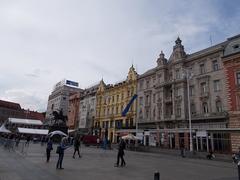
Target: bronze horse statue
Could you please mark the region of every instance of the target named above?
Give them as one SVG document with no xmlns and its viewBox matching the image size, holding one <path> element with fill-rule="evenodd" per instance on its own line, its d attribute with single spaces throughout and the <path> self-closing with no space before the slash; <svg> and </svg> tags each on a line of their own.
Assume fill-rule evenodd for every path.
<svg viewBox="0 0 240 180">
<path fill-rule="evenodd" d="M 53 111 L 52 115 L 53 113 L 54 119 L 54 124 L 58 124 L 62 123 L 66 124 L 67 118 L 67 116 L 64 116 L 62 110 L 59 111 L 61 112 Z"/>
</svg>

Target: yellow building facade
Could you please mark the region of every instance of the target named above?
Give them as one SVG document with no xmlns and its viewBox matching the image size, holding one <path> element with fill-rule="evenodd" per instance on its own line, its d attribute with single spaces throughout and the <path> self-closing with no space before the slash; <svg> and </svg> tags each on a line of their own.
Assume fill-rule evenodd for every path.
<svg viewBox="0 0 240 180">
<path fill-rule="evenodd" d="M 122 116 L 122 111 L 127 105 L 130 101 L 133 95 L 137 93 L 137 73 L 132 65 L 129 70 L 128 75 L 126 80 L 116 84 L 112 85 L 106 85 L 103 80 L 100 83 L 99 88 L 96 95 L 97 100 L 96 105 L 96 115 L 94 125 L 98 131 L 98 135 L 102 138 L 106 138 L 115 144 L 117 142 L 119 137 L 130 132 L 134 132 L 136 125 L 136 110 L 137 104 L 136 99 L 132 104 L 126 116 Z"/>
</svg>

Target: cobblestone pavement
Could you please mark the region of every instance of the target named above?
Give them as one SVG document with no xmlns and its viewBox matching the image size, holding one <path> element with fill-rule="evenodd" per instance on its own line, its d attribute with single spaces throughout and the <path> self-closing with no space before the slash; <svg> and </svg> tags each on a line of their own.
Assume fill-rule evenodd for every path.
<svg viewBox="0 0 240 180">
<path fill-rule="evenodd" d="M 56 170 L 57 153 L 55 153 L 56 147 L 55 145 L 50 162 L 51 163 L 46 163 L 45 151 L 45 147 L 38 144 L 30 144 L 27 155 L 23 156 L 17 153 L 11 151 L 7 151 L 0 147 L 0 180 L 81 180 L 131 180 L 153 180 L 154 171 L 159 171 L 161 176 L 161 180 L 237 180 L 237 170 L 235 165 L 231 163 L 215 161 L 195 159 L 190 159 L 160 154 L 143 153 L 139 152 L 126 151 L 125 156 L 127 166 L 123 168 L 117 168 L 113 166 L 116 161 L 117 150 L 104 150 L 93 147 L 81 147 L 82 158 L 73 159 L 72 156 L 73 148 L 67 149 L 65 155 L 63 163 L 64 170 Z"/>
</svg>

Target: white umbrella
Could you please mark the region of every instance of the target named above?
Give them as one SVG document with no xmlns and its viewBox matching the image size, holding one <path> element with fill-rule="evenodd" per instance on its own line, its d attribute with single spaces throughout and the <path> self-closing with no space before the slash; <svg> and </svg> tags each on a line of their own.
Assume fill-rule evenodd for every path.
<svg viewBox="0 0 240 180">
<path fill-rule="evenodd" d="M 4 124 L 2 124 L 2 126 L 0 128 L 0 132 L 5 133 L 11 133 L 11 131 L 7 129 L 6 128 Z"/>
<path fill-rule="evenodd" d="M 58 130 L 56 131 L 51 132 L 47 135 L 51 137 L 53 136 L 56 135 L 66 136 L 67 138 L 67 134 L 66 134 L 63 132 Z"/>
<path fill-rule="evenodd" d="M 139 139 L 135 136 L 131 134 L 129 134 L 125 136 L 122 136 L 122 139 L 127 140 L 135 140 Z"/>
</svg>

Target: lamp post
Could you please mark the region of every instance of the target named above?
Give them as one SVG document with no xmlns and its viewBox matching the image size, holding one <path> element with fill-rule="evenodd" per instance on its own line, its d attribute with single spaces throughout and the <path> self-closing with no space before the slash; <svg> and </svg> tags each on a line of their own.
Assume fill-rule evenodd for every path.
<svg viewBox="0 0 240 180">
<path fill-rule="evenodd" d="M 190 81 L 189 83 L 191 76 L 191 75 L 188 69 L 185 69 L 187 82 L 187 88 L 188 104 L 188 109 L 189 125 L 189 129 L 190 143 L 189 141 L 190 145 L 190 152 L 194 151 L 193 150 L 193 146 L 192 135 L 192 129 L 191 120 L 191 116 L 190 101 L 190 86 L 189 88 Z"/>
</svg>

